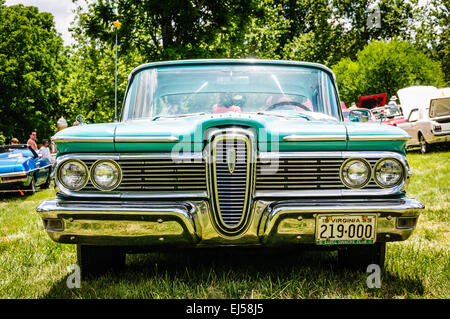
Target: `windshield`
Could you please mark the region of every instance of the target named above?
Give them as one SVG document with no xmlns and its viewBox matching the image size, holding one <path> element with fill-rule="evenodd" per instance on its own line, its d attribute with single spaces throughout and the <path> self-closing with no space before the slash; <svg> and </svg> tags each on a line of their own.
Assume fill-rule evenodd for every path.
<svg viewBox="0 0 450 319">
<path fill-rule="evenodd" d="M 389 117 L 401 116 L 402 114 L 400 108 L 394 107 L 388 107 L 390 108 L 386 108 L 385 113 L 386 116 Z"/>
<path fill-rule="evenodd" d="M 445 98 L 435 99 L 431 101 L 431 105 L 429 113 L 431 119 L 432 118 L 437 117 L 446 116 L 450 115 L 450 96 L 449 98 Z"/>
<path fill-rule="evenodd" d="M 321 116 L 325 115 L 339 119 L 336 94 L 329 75 L 325 72 L 315 68 L 286 66 L 248 65 L 199 65 L 195 66 L 178 66 L 144 69 L 135 75 L 128 89 L 124 107 L 123 120 L 154 119 L 160 117 L 185 115 L 195 113 L 216 114 L 232 112 L 239 113 L 272 112 L 283 113 L 292 115 L 293 111 L 306 114 Z"/>
<path fill-rule="evenodd" d="M 364 122 L 368 120 L 374 121 L 376 120 L 372 114 L 370 110 L 362 109 L 352 109 L 349 114 L 350 120 Z"/>
</svg>

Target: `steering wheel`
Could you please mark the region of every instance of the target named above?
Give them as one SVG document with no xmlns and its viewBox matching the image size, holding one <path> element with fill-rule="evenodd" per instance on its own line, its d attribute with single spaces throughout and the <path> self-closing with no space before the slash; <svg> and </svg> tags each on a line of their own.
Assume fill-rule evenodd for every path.
<svg viewBox="0 0 450 319">
<path fill-rule="evenodd" d="M 301 103 L 293 101 L 282 101 L 284 102 L 279 102 L 271 105 L 266 108 L 265 111 L 270 111 L 279 108 L 279 107 L 289 105 L 293 107 L 299 107 L 307 111 L 311 111 L 311 110 Z"/>
</svg>

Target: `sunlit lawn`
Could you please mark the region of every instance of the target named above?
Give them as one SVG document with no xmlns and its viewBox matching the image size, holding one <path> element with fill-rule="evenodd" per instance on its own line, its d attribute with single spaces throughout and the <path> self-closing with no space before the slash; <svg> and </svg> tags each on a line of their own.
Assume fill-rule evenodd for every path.
<svg viewBox="0 0 450 319">
<path fill-rule="evenodd" d="M 389 243 L 387 247 L 386 269 L 382 272 L 382 289 L 368 289 L 366 283 L 367 273 L 353 272 L 338 267 L 336 253 L 311 251 L 272 251 L 267 253 L 259 251 L 225 252 L 180 252 L 127 255 L 127 268 L 119 274 L 109 274 L 96 279 L 83 282 L 81 289 L 68 289 L 65 281 L 70 273 L 67 268 L 76 262 L 75 246 L 58 244 L 51 241 L 43 230 L 42 223 L 34 209 L 42 200 L 55 196 L 52 190 L 39 191 L 36 195 L 21 198 L 11 197 L 0 199 L 0 298 L 446 298 L 450 298 L 449 235 L 449 215 L 450 151 L 425 155 L 409 153 L 408 158 L 413 174 L 408 193 L 409 197 L 418 198 L 426 207 L 419 220 L 417 229 L 411 238 L 404 242 Z"/>
</svg>

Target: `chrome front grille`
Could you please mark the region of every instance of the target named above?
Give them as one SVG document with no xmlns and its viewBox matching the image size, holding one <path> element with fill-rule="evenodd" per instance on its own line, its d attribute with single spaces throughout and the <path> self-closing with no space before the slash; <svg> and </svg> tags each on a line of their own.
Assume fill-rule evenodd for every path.
<svg viewBox="0 0 450 319">
<path fill-rule="evenodd" d="M 263 161 L 259 160 L 257 164 L 257 173 L 255 191 L 281 191 L 285 190 L 289 191 L 330 190 L 340 190 L 347 189 L 340 179 L 340 168 L 345 159 L 341 157 L 328 157 L 324 158 L 318 157 L 287 158 L 273 159 L 271 161 Z M 364 189 L 381 189 L 372 179 Z M 373 167 L 379 158 L 372 158 L 368 160 L 372 167 Z"/>
<path fill-rule="evenodd" d="M 254 157 L 255 151 L 254 135 L 248 130 L 243 130 L 232 128 L 213 132 L 209 137 L 209 142 L 206 150 L 210 200 L 210 204 L 212 208 L 215 224 L 219 230 L 225 235 L 234 236 L 240 233 L 248 224 L 250 216 L 251 204 L 253 196 L 253 185 L 255 169 Z"/>
<path fill-rule="evenodd" d="M 180 191 L 206 192 L 206 187 L 205 165 L 203 161 L 191 162 L 187 161 L 176 161 L 170 159 L 149 159 L 141 160 L 127 159 L 117 161 L 122 170 L 123 177 L 119 187 L 115 189 L 115 192 L 157 192 Z M 83 190 L 90 191 L 98 191 L 90 181 Z M 84 160 L 89 169 L 94 162 L 92 160 Z"/>
<path fill-rule="evenodd" d="M 257 169 L 256 190 L 270 190 L 274 189 L 297 190 L 324 189 L 331 189 L 329 188 L 341 189 L 345 187 L 340 180 L 339 173 L 340 167 L 344 160 L 341 158 L 329 158 L 325 159 L 317 158 L 295 158 L 293 159 L 281 159 L 276 162 L 268 163 L 258 162 Z"/>
<path fill-rule="evenodd" d="M 228 140 L 222 139 L 215 145 L 215 168 L 216 186 L 218 206 L 223 223 L 229 227 L 236 227 L 240 222 L 244 212 L 244 206 L 246 198 L 247 178 L 248 173 L 247 162 L 247 145 L 245 140 L 235 139 Z M 230 169 L 230 160 L 234 160 L 234 169 Z"/>
</svg>

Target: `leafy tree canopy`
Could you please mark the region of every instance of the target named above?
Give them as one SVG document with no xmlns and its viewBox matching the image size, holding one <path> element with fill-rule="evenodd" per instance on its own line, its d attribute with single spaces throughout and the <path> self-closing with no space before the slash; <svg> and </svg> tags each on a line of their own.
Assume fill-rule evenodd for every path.
<svg viewBox="0 0 450 319">
<path fill-rule="evenodd" d="M 242 38 L 252 15 L 257 13 L 256 0 L 168 0 L 164 1 L 156 0 L 99 0 L 89 4 L 88 12 L 79 12 L 75 32 L 83 35 L 92 39 L 97 39 L 105 43 L 113 43 L 114 39 L 111 29 L 112 22 L 118 18 L 123 24 L 119 31 L 119 43 L 123 51 L 136 49 L 144 54 L 150 60 L 180 59 L 204 57 L 213 57 L 223 54 L 228 48 L 239 47 L 242 43 Z M 226 38 L 226 40 L 217 45 L 220 38 Z"/>
<path fill-rule="evenodd" d="M 444 85 L 443 74 L 439 62 L 433 60 L 410 43 L 405 41 L 395 39 L 390 41 L 374 41 L 357 53 L 357 59 L 344 58 L 335 65 L 332 68 L 336 75 L 341 98 L 347 104 L 358 100 L 359 96 L 383 93 L 388 93 L 388 96 L 395 95 L 398 89 L 413 85 L 430 85 L 439 87 Z"/>
<path fill-rule="evenodd" d="M 62 39 L 55 29 L 53 17 L 50 13 L 40 13 L 36 7 L 24 7 L 23 5 L 5 6 L 2 1 L 0 6 L 0 130 L 7 138 L 18 137 L 20 142 L 25 142 L 31 130 L 36 129 L 40 138 L 48 138 L 53 134 L 56 123 L 54 111 L 58 106 L 58 83 L 63 73 L 64 68 L 63 61 L 63 54 L 64 49 Z"/>
</svg>

